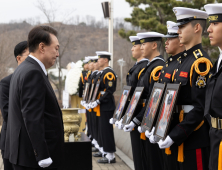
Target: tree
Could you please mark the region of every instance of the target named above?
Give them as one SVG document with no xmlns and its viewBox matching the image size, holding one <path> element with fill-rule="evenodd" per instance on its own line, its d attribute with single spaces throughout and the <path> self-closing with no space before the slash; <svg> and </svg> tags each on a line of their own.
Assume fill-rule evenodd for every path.
<svg viewBox="0 0 222 170">
<path fill-rule="evenodd" d="M 50 6 L 50 9 L 47 9 L 45 3 L 45 1 L 39 0 L 38 1 L 37 8 L 43 13 L 47 20 L 47 24 L 57 29 L 58 33 L 58 37 L 60 44 L 60 52 L 59 56 L 57 60 L 56 66 L 58 67 L 59 72 L 58 81 L 59 79 L 58 83 L 52 79 L 49 80 L 54 84 L 58 91 L 58 99 L 61 100 L 63 87 L 64 82 L 62 82 L 62 78 L 61 71 L 62 67 L 61 66 L 61 61 L 70 43 L 73 39 L 74 34 L 75 30 L 69 31 L 67 31 L 67 27 L 64 24 L 68 23 L 73 19 L 70 17 L 71 13 L 64 14 L 63 23 L 57 22 L 56 21 L 56 15 L 60 7 L 58 6 L 51 0 L 48 1 Z M 68 35 L 66 36 L 64 38 L 64 35 Z"/>
<path fill-rule="evenodd" d="M 140 27 L 142 29 L 149 31 L 153 31 L 165 34 L 167 33 L 166 21 L 172 21 L 176 22 L 176 18 L 174 13 L 172 9 L 175 7 L 185 7 L 198 9 L 203 10 L 203 6 L 206 4 L 215 2 L 215 0 L 184 0 L 180 1 L 176 0 L 142 0 L 126 0 L 130 5 L 130 6 L 134 8 L 131 14 L 131 18 L 125 18 L 125 21 L 130 23 L 134 26 Z M 211 46 L 208 38 L 207 37 L 208 34 L 205 30 L 203 37 L 203 48 L 210 54 L 213 61 L 215 61 L 215 59 L 218 55 L 218 49 L 214 47 Z M 125 29 L 119 29 L 119 35 L 123 38 L 127 38 L 125 39 L 129 40 L 128 37 L 132 35 L 136 35 L 136 32 L 131 30 L 129 31 L 123 30 Z M 145 9 L 143 9 L 139 7 L 141 5 L 145 5 Z M 222 0 L 217 0 L 217 2 L 222 2 Z M 209 25 L 208 23 L 207 26 Z"/>
</svg>

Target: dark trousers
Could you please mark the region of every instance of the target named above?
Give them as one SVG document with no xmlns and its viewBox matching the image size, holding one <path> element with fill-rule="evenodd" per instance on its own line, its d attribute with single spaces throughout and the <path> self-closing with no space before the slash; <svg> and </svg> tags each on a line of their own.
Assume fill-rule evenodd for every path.
<svg viewBox="0 0 222 170">
<path fill-rule="evenodd" d="M 133 158 L 134 166 L 135 170 L 143 170 L 143 169 L 144 165 L 143 167 L 142 155 L 141 151 L 142 151 L 141 147 L 140 138 L 140 134 L 137 129 L 137 126 L 136 126 L 133 131 L 130 132 L 131 142 L 132 148 Z"/>
<path fill-rule="evenodd" d="M 34 168 L 26 167 L 18 165 L 14 165 L 13 163 L 13 166 L 14 170 L 39 170 L 44 168 L 40 168 L 41 167 L 37 168 Z M 51 168 L 45 168 L 43 169 L 46 170 L 44 169 L 53 170 L 57 170 L 58 168 L 49 169 Z"/>
<path fill-rule="evenodd" d="M 145 138 L 147 139 L 145 140 L 140 139 L 141 145 L 141 150 L 142 148 L 141 154 L 142 152 L 142 157 L 143 165 L 145 170 L 164 170 L 164 163 L 162 153 L 158 145 L 159 144 L 154 144 L 150 143 L 149 139 Z M 170 170 L 175 170 L 173 169 L 172 169 Z"/>
<path fill-rule="evenodd" d="M 115 142 L 114 138 L 113 125 L 112 126 L 109 122 L 110 118 L 112 118 L 113 114 L 113 111 L 109 112 L 111 111 L 103 112 L 101 111 L 100 117 L 98 117 L 99 123 L 99 135 L 101 138 L 102 145 L 104 152 L 112 153 L 116 152 Z"/>
<path fill-rule="evenodd" d="M 4 170 L 13 170 L 13 166 L 12 165 L 9 161 L 9 160 L 4 158 L 4 151 L 2 151 L 2 157 L 4 166 Z"/>
<path fill-rule="evenodd" d="M 172 155 L 168 156 L 167 157 L 167 166 L 169 166 L 165 169 L 170 170 L 172 169 L 169 168 L 174 168 L 173 170 L 209 170 L 209 158 L 210 148 L 208 147 L 196 149 L 188 150 L 184 150 L 184 162 L 181 163 L 177 161 L 178 153 L 176 148 L 172 146 L 171 151 Z M 163 159 L 166 160 L 166 158 Z M 175 167 L 172 167 L 173 166 Z"/>
</svg>

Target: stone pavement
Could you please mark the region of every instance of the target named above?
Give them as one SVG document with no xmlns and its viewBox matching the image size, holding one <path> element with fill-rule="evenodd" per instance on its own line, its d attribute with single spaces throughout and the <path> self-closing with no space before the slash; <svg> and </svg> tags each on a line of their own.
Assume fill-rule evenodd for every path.
<svg viewBox="0 0 222 170">
<path fill-rule="evenodd" d="M 116 154 L 116 163 L 112 164 L 98 164 L 97 161 L 99 158 L 94 158 L 93 156 L 93 170 L 132 170 L 119 158 Z"/>
<path fill-rule="evenodd" d="M 98 164 L 97 161 L 99 158 L 94 158 L 94 156 L 92 160 L 93 162 L 93 170 L 132 170 L 119 158 L 116 154 L 116 163 L 114 164 Z M 5 169 L 3 167 L 3 163 L 2 158 L 0 153 L 0 170 L 1 170 Z"/>
</svg>

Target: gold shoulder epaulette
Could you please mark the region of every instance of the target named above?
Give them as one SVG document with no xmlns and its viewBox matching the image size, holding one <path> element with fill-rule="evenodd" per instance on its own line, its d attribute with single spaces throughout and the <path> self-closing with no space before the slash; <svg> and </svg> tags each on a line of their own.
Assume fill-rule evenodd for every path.
<svg viewBox="0 0 222 170">
<path fill-rule="evenodd" d="M 192 64 L 190 72 L 190 84 L 192 88 L 192 81 L 193 69 L 195 69 L 195 70 L 200 76 L 199 75 L 196 83 L 196 84 L 199 88 L 204 87 L 205 87 L 206 80 L 205 76 L 209 73 L 210 70 L 213 66 L 210 60 L 204 57 L 202 57 L 198 59 Z M 199 64 L 201 63 L 205 63 L 206 65 L 206 70 L 202 72 L 199 69 Z"/>
<path fill-rule="evenodd" d="M 156 66 L 158 67 L 154 68 L 150 75 L 150 81 L 149 82 L 151 83 L 152 76 L 154 81 L 158 81 L 159 79 L 159 74 L 157 77 L 156 74 L 157 72 L 161 70 L 162 70 L 163 66 Z"/>
<path fill-rule="evenodd" d="M 110 81 L 112 81 L 114 79 L 115 81 L 115 75 L 111 72 L 107 72 L 109 73 L 106 73 L 103 79 L 104 84 L 105 84 L 105 80 L 106 78 Z"/>
<path fill-rule="evenodd" d="M 197 58 L 203 57 L 203 55 L 200 49 L 196 49 L 198 50 L 193 51 L 193 53 L 196 59 L 199 59 Z"/>
<path fill-rule="evenodd" d="M 138 81 L 140 77 L 142 72 L 143 72 L 145 68 L 144 68 L 139 72 L 138 77 Z"/>
</svg>

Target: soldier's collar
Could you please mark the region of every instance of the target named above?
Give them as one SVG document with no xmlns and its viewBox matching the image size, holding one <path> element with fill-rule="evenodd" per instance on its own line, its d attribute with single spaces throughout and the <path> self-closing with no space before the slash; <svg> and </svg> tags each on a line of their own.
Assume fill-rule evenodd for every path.
<svg viewBox="0 0 222 170">
<path fill-rule="evenodd" d="M 184 58 L 188 57 L 189 56 L 194 55 L 194 53 L 193 52 L 199 49 L 200 51 L 204 51 L 203 50 L 201 42 L 200 44 L 198 44 L 194 46 L 188 50 L 184 51 L 184 52 L 181 57 Z"/>
<path fill-rule="evenodd" d="M 136 62 L 136 65 L 139 63 L 146 61 L 150 62 L 149 61 L 149 60 L 150 59 L 144 58 L 142 59 L 138 62 Z"/>
<path fill-rule="evenodd" d="M 162 60 L 164 63 L 165 61 L 162 55 L 160 55 L 155 57 L 149 62 L 148 62 L 147 66 L 151 63 L 155 61 L 156 60 Z"/>
<path fill-rule="evenodd" d="M 166 63 L 169 63 L 178 59 L 183 53 L 182 51 L 181 53 L 179 53 L 173 56 L 171 56 L 167 59 Z"/>
<path fill-rule="evenodd" d="M 222 49 L 221 51 L 220 47 L 218 47 L 220 54 L 222 54 Z"/>
<path fill-rule="evenodd" d="M 91 73 L 93 74 L 94 72 L 98 72 L 98 70 L 96 70 Z"/>
</svg>

